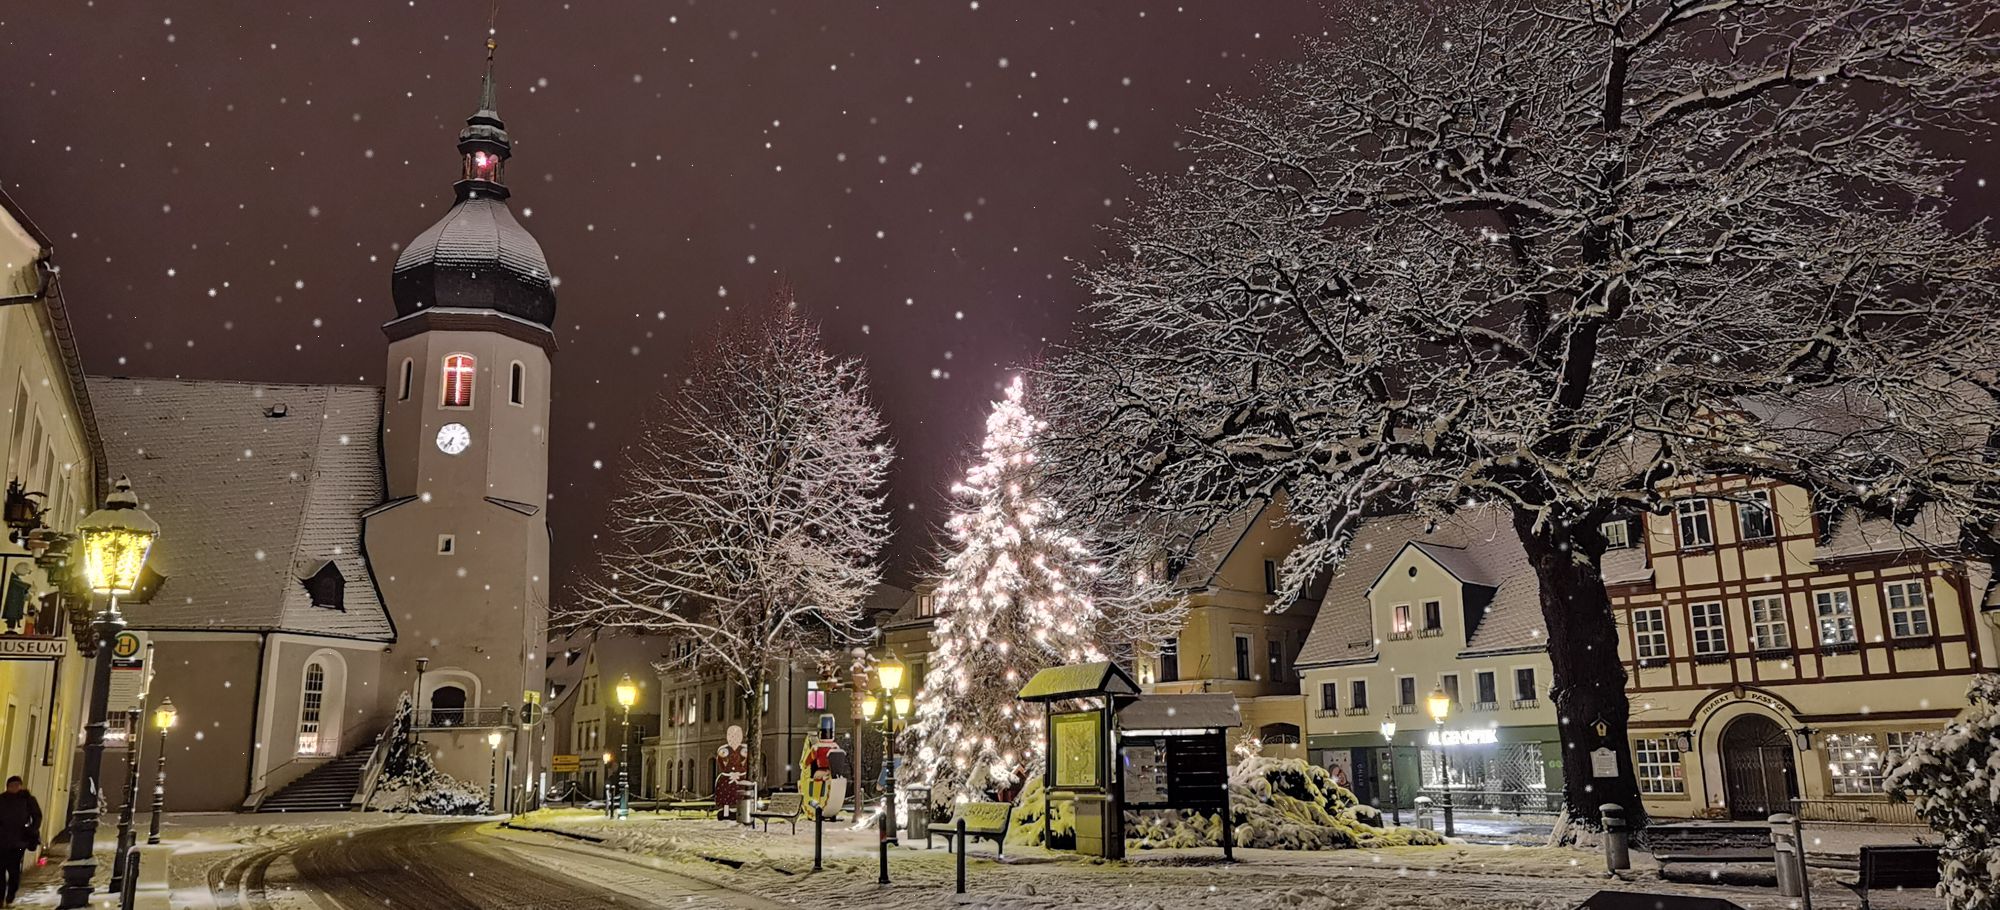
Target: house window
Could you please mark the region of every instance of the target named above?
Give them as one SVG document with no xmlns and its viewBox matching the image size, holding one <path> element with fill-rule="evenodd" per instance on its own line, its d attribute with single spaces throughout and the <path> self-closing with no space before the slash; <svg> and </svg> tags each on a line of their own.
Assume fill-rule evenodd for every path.
<svg viewBox="0 0 2000 910">
<path fill-rule="evenodd" d="M 1775 518 L 1770 501 L 1769 490 L 1755 490 L 1748 492 L 1738 506 L 1740 537 L 1746 541 L 1767 540 L 1776 537 Z"/>
<path fill-rule="evenodd" d="M 1273 560 L 1264 560 L 1263 565 L 1265 589 L 1267 593 L 1275 594 L 1278 590 L 1278 578 L 1277 563 Z"/>
<path fill-rule="evenodd" d="M 806 706 L 808 710 L 817 711 L 824 711 L 826 707 L 826 692 L 819 688 L 817 681 L 808 681 L 806 692 Z"/>
<path fill-rule="evenodd" d="M 1852 644 L 1859 640 L 1850 592 L 1843 590 L 1815 592 L 1815 610 L 1818 622 L 1819 644 L 1823 646 Z"/>
<path fill-rule="evenodd" d="M 1236 675 L 1237 680 L 1249 681 L 1254 677 L 1251 664 L 1251 640 L 1249 636 L 1239 634 L 1234 637 L 1234 644 Z"/>
<path fill-rule="evenodd" d="M 302 692 L 301 713 L 297 754 L 303 756 L 314 756 L 322 754 L 320 731 L 321 710 L 324 701 L 326 676 L 324 666 L 315 660 L 306 667 Z"/>
<path fill-rule="evenodd" d="M 1915 638 L 1931 636 L 1932 628 L 1922 580 L 1890 583 L 1884 585 L 1885 599 L 1887 603 L 1892 637 L 1897 638 Z"/>
<path fill-rule="evenodd" d="M 1178 654 L 1178 641 L 1176 636 L 1163 644 L 1160 656 L 1160 681 L 1165 682 L 1177 681 L 1179 677 Z"/>
<path fill-rule="evenodd" d="M 511 405 L 523 405 L 525 401 L 525 368 L 523 364 L 517 361 L 510 365 L 509 399 Z"/>
<path fill-rule="evenodd" d="M 1762 652 L 1786 651 L 1790 649 L 1788 617 L 1784 597 L 1780 595 L 1762 595 L 1749 598 L 1754 644 L 1757 651 Z"/>
<path fill-rule="evenodd" d="M 1451 705 L 1455 707 L 1461 703 L 1460 691 L 1460 681 L 1458 673 L 1440 674 L 1440 687 L 1446 695 Z"/>
<path fill-rule="evenodd" d="M 1833 781 L 1833 792 L 1838 795 L 1881 795 L 1888 770 L 1900 762 L 1903 754 L 1912 744 L 1914 734 L 1906 732 L 1828 734 L 1825 738 L 1828 771 Z"/>
<path fill-rule="evenodd" d="M 1684 770 L 1677 745 L 1670 738 L 1634 740 L 1633 745 L 1634 766 L 1641 792 L 1649 794 L 1680 794 L 1685 792 Z"/>
<path fill-rule="evenodd" d="M 414 375 L 414 364 L 413 360 L 406 358 L 402 363 L 398 388 L 398 400 L 408 400 L 412 391 Z"/>
<path fill-rule="evenodd" d="M 714 697 L 715 693 L 712 690 L 703 692 L 702 715 L 702 723 L 708 723 L 714 721 Z"/>
<path fill-rule="evenodd" d="M 1283 642 L 1276 639 L 1267 640 L 1267 652 L 1268 674 L 1267 679 L 1277 681 L 1285 679 Z"/>
<path fill-rule="evenodd" d="M 1707 547 L 1714 544 L 1709 502 L 1705 498 L 1681 499 L 1676 506 L 1681 548 Z"/>
<path fill-rule="evenodd" d="M 1650 607 L 1633 610 L 1632 618 L 1635 637 L 1636 657 L 1642 661 L 1656 660 L 1668 657 L 1669 651 L 1664 608 Z"/>
<path fill-rule="evenodd" d="M 1411 604 L 1398 604 L 1393 607 L 1392 616 L 1392 628 L 1391 635 L 1392 639 L 1406 639 L 1410 637 L 1412 632 L 1411 615 Z"/>
<path fill-rule="evenodd" d="M 1365 680 L 1351 680 L 1350 691 L 1350 702 L 1349 713 L 1358 714 L 1366 713 L 1368 709 L 1368 701 L 1367 684 Z"/>
<path fill-rule="evenodd" d="M 1497 707 L 1497 674 L 1492 671 L 1478 671 L 1475 676 L 1476 686 L 1476 707 L 1483 710 L 1491 710 Z"/>
<path fill-rule="evenodd" d="M 1600 533 L 1606 543 L 1606 548 L 1612 550 L 1629 548 L 1631 545 L 1628 522 L 1623 520 L 1605 522 L 1600 525 Z"/>
<path fill-rule="evenodd" d="M 311 576 L 301 580 L 302 585 L 308 593 L 310 603 L 315 607 L 336 610 L 344 610 L 344 576 L 332 562 L 323 563 Z"/>
<path fill-rule="evenodd" d="M 1536 676 L 1536 671 L 1532 668 L 1515 668 L 1514 673 L 1514 695 L 1516 707 L 1525 707 L 1538 702 L 1538 690 Z"/>
<path fill-rule="evenodd" d="M 745 703 L 748 699 L 747 694 L 737 689 L 730 700 L 732 704 L 732 719 L 742 719 Z"/>
<path fill-rule="evenodd" d="M 1723 606 L 1720 602 L 1690 604 L 1690 624 L 1693 652 L 1698 657 L 1726 656 L 1728 649 L 1727 637 Z"/>
<path fill-rule="evenodd" d="M 1320 685 L 1320 699 L 1321 703 L 1319 711 L 1322 715 L 1332 714 L 1338 710 L 1338 685 L 1334 682 L 1325 682 Z"/>
<path fill-rule="evenodd" d="M 1440 634 L 1442 630 L 1442 606 L 1440 601 L 1434 600 L 1423 601 L 1422 607 L 1423 613 L 1423 631 L 1427 636 Z"/>
<path fill-rule="evenodd" d="M 1417 701 L 1416 682 L 1414 677 L 1405 676 L 1397 678 L 1397 713 L 1414 713 Z"/>
<path fill-rule="evenodd" d="M 449 408 L 470 408 L 473 403 L 473 392 L 476 375 L 476 359 L 470 354 L 456 353 L 446 356 L 443 366 L 441 406 Z"/>
<path fill-rule="evenodd" d="M 917 618 L 933 618 L 936 614 L 935 595 L 926 593 L 919 596 L 917 606 Z"/>
</svg>

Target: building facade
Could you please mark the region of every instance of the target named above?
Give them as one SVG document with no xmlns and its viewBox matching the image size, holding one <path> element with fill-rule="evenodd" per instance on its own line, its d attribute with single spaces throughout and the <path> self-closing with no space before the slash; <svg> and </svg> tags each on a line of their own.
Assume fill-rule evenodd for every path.
<svg viewBox="0 0 2000 910">
<path fill-rule="evenodd" d="M 77 519 L 99 506 L 105 485 L 103 451 L 67 308 L 57 277 L 52 244 L 12 199 L 0 191 L 0 392 L 6 405 L 0 451 L 6 487 L 7 526 L 0 542 L 0 598 L 4 598 L 4 625 L 0 625 L 0 778 L 18 775 L 44 806 L 43 839 L 52 839 L 65 822 L 63 807 L 68 803 L 87 663 L 78 646 L 88 639 L 88 596 L 66 580 L 62 541 L 74 532 Z"/>
<path fill-rule="evenodd" d="M 1495 509 L 1478 509 L 1433 527 L 1419 519 L 1399 516 L 1368 520 L 1357 533 L 1344 566 L 1328 581 L 1326 597 L 1298 667 L 1305 696 L 1308 757 L 1348 782 L 1361 800 L 1382 807 L 1411 807 L 1419 795 L 1441 799 L 1448 778 L 1454 805 L 1510 813 L 1550 813 L 1559 807 L 1562 791 L 1560 738 L 1547 687 L 1551 676 L 1535 580 L 1510 523 Z M 1427 704 L 1433 692 L 1444 692 L 1451 705 L 1444 724 L 1435 723 Z"/>
<path fill-rule="evenodd" d="M 1955 532 L 1928 515 L 1908 529 L 1849 513 L 1817 513 L 1801 487 L 1749 477 L 1723 477 L 1678 484 L 1673 511 L 1607 530 L 1650 568 L 1607 583 L 1622 630 L 1621 653 L 1630 682 L 1634 761 L 1649 812 L 1659 815 L 1762 818 L 1798 799 L 1808 818 L 1911 821 L 1907 806 L 1887 804 L 1882 779 L 1910 735 L 1939 729 L 1966 706 L 1965 692 L 1974 675 L 1996 668 L 1990 570 L 1950 555 Z"/>
</svg>

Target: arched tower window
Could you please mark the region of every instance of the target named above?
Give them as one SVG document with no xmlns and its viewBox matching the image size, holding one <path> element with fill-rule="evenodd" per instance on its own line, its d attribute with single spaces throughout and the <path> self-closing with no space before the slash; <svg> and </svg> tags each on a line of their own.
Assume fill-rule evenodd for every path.
<svg viewBox="0 0 2000 910">
<path fill-rule="evenodd" d="M 514 361 L 510 368 L 510 390 L 509 395 L 510 403 L 516 405 L 523 405 L 525 401 L 525 367 L 520 361 Z"/>
<path fill-rule="evenodd" d="M 307 664 L 304 677 L 297 754 L 304 756 L 322 755 L 321 718 L 326 690 L 326 669 L 318 660 Z"/>
<path fill-rule="evenodd" d="M 471 354 L 455 353 L 446 356 L 443 363 L 442 406 L 449 408 L 470 408 L 473 404 L 473 390 L 476 379 L 476 360 Z"/>
<path fill-rule="evenodd" d="M 408 400 L 411 394 L 413 385 L 414 364 L 412 359 L 406 358 L 402 363 L 399 386 L 398 400 Z"/>
</svg>

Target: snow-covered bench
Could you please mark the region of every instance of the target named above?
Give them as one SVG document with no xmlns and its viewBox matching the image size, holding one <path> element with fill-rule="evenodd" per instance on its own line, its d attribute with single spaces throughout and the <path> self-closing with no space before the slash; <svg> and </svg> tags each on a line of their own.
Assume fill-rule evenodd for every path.
<svg viewBox="0 0 2000 910">
<path fill-rule="evenodd" d="M 958 821 L 964 820 L 966 837 L 992 840 L 996 845 L 996 852 L 1004 856 L 1004 841 L 1011 816 L 1012 804 L 1000 802 L 968 802 L 957 805 L 950 822 L 929 824 L 926 829 L 926 850 L 931 847 L 933 837 L 940 835 L 946 837 L 949 848 L 956 838 Z M 957 843 L 956 852 L 964 853 L 966 847 L 965 843 Z"/>
<path fill-rule="evenodd" d="M 1869 908 L 1869 892 L 1871 888 L 1927 888 L 1936 886 L 1940 878 L 1940 852 L 1938 847 L 1922 845 L 1864 845 L 1859 850 L 1859 876 L 1855 886 L 1861 899 L 1863 910 Z"/>
<path fill-rule="evenodd" d="M 773 819 L 787 821 L 791 826 L 792 833 L 796 834 L 797 820 L 803 810 L 803 795 L 796 792 L 773 794 L 766 799 L 762 808 L 751 812 L 752 821 L 762 821 L 764 830 L 768 833 L 769 823 Z"/>
</svg>

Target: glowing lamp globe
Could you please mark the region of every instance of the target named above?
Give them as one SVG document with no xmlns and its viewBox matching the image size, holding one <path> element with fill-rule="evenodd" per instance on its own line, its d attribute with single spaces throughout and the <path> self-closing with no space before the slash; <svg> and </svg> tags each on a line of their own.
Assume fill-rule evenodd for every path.
<svg viewBox="0 0 2000 910">
<path fill-rule="evenodd" d="M 127 595 L 136 589 L 151 547 L 159 535 L 160 527 L 145 511 L 141 510 L 128 478 L 120 476 L 103 508 L 95 511 L 78 523 L 77 530 L 82 543 L 85 578 L 91 592 L 115 596 Z"/>
<path fill-rule="evenodd" d="M 1451 699 L 1441 686 L 1432 691 L 1428 697 L 1428 707 L 1430 715 L 1436 723 L 1443 724 L 1449 716 L 1451 708 Z"/>
<path fill-rule="evenodd" d="M 618 704 L 624 708 L 629 709 L 635 705 L 638 697 L 638 687 L 628 673 L 624 675 L 615 688 L 615 693 Z"/>
<path fill-rule="evenodd" d="M 910 714 L 912 701 L 910 697 L 906 695 L 897 695 L 893 700 L 896 716 L 901 717 L 906 717 Z"/>
<path fill-rule="evenodd" d="M 177 709 L 172 703 L 170 698 L 165 698 L 156 708 L 153 715 L 154 727 L 163 732 L 170 730 L 177 723 Z"/>
<path fill-rule="evenodd" d="M 487 736 L 487 741 L 490 748 L 497 749 L 502 739 L 502 734 L 498 730 L 490 732 Z"/>
<path fill-rule="evenodd" d="M 892 654 L 877 665 L 877 673 L 882 689 L 892 692 L 899 690 L 902 686 L 906 667 L 897 659 Z"/>
<path fill-rule="evenodd" d="M 1393 741 L 1398 726 L 1396 721 L 1391 716 L 1385 715 L 1379 727 L 1380 733 L 1386 741 Z"/>
<path fill-rule="evenodd" d="M 880 708 L 880 700 L 878 696 L 872 694 L 864 695 L 861 706 L 864 717 L 869 720 L 873 720 L 879 712 Z"/>
</svg>

